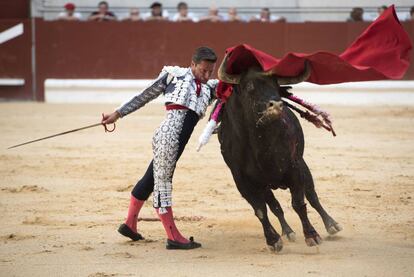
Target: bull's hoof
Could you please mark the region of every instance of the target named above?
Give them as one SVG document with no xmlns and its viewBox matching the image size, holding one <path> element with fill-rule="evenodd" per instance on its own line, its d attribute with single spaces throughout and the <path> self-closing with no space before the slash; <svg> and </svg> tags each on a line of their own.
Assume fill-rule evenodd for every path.
<svg viewBox="0 0 414 277">
<path fill-rule="evenodd" d="M 342 230 L 342 228 L 339 224 L 335 222 L 334 224 L 333 224 L 327 228 L 327 232 L 331 235 L 333 235 L 337 233 Z"/>
<path fill-rule="evenodd" d="M 307 246 L 312 247 L 312 246 L 316 246 L 322 243 L 322 240 L 320 236 L 319 235 L 315 235 L 317 236 L 306 238 L 305 237 L 305 241 L 307 245 Z"/>
<path fill-rule="evenodd" d="M 279 239 L 277 242 L 272 245 L 268 245 L 269 250 L 274 253 L 276 253 L 280 252 L 283 248 L 283 243 L 282 239 Z"/>
<path fill-rule="evenodd" d="M 289 241 L 291 242 L 295 242 L 296 240 L 296 236 L 295 232 L 291 231 L 293 232 L 291 232 L 287 234 L 286 235 Z"/>
</svg>

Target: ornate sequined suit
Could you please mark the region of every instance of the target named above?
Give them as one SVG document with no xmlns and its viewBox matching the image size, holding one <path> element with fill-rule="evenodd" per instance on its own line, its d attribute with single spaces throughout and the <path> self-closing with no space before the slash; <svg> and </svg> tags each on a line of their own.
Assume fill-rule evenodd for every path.
<svg viewBox="0 0 414 277">
<path fill-rule="evenodd" d="M 207 84 L 201 84 L 201 88 L 197 94 L 197 86 L 195 78 L 190 68 L 183 68 L 179 67 L 165 66 L 156 80 L 150 86 L 117 109 L 118 113 L 123 117 L 132 112 L 135 111 L 160 95 L 164 94 L 166 105 L 175 105 L 181 107 L 178 109 L 169 109 L 165 119 L 156 130 L 153 139 L 153 160 L 150 164 L 145 174 L 133 189 L 132 193 L 135 198 L 142 200 L 146 200 L 152 191 L 154 191 L 153 199 L 154 207 L 159 208 L 160 213 L 166 213 L 166 207 L 172 206 L 172 180 L 176 164 L 186 145 L 198 120 L 204 116 L 207 108 L 213 101 L 218 80 L 209 80 Z"/>
</svg>

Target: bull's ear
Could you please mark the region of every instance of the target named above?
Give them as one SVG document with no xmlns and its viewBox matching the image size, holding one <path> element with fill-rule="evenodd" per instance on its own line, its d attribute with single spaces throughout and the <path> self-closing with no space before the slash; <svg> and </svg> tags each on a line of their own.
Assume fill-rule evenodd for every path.
<svg viewBox="0 0 414 277">
<path fill-rule="evenodd" d="M 307 80 L 310 77 L 311 73 L 311 67 L 310 62 L 306 60 L 305 62 L 304 69 L 298 76 L 290 77 L 277 77 L 278 84 L 281 86 L 286 85 L 288 85 L 300 83 Z"/>
</svg>

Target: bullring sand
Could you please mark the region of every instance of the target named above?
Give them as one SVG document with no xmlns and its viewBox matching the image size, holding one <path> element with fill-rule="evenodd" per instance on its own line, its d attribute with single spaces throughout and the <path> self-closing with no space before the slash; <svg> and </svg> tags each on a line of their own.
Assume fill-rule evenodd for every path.
<svg viewBox="0 0 414 277">
<path fill-rule="evenodd" d="M 329 106 L 323 107 L 331 112 L 338 136 L 334 138 L 327 132 L 302 121 L 306 140 L 305 158 L 312 172 L 321 201 L 330 214 L 341 224 L 344 230 L 335 236 L 328 236 L 317 213 L 309 207 L 310 218 L 324 240 L 322 246 L 310 248 L 305 245 L 299 220 L 291 207 L 289 192 L 280 190 L 274 192 L 284 208 L 287 220 L 297 233 L 297 241 L 293 243 L 284 239 L 284 248 L 280 254 L 270 253 L 266 247 L 261 226 L 246 201 L 241 197 L 221 156 L 216 136 L 199 154 L 195 151 L 197 138 L 205 124 L 205 118 L 197 127 L 179 163 L 175 174 L 173 199 L 178 226 L 186 236 L 194 236 L 204 247 L 193 251 L 166 251 L 164 231 L 149 201 L 143 208 L 138 226 L 146 240 L 142 242 L 130 242 L 117 233 L 117 227 L 125 219 L 131 187 L 143 173 L 151 157 L 151 140 L 153 132 L 166 114 L 160 104 L 151 104 L 120 121 L 115 133 L 105 134 L 100 127 L 6 151 L 8 146 L 39 137 L 94 123 L 100 120 L 99 116 L 102 111 L 111 111 L 114 106 L 23 103 L 0 103 L 0 139 L 0 276 L 242 276 L 414 276 L 414 107 L 351 107 Z M 281 230 L 276 218 L 272 215 L 271 220 L 276 229 Z"/>
</svg>

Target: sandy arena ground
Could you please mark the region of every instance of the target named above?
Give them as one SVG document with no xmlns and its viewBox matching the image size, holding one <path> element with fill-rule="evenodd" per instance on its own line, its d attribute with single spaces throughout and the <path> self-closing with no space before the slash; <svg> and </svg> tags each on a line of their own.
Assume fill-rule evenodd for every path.
<svg viewBox="0 0 414 277">
<path fill-rule="evenodd" d="M 195 151 L 197 138 L 205 124 L 205 120 L 199 124 L 178 165 L 175 176 L 174 203 L 178 226 L 186 236 L 194 236 L 204 247 L 193 251 L 165 251 L 165 235 L 160 221 L 147 221 L 156 218 L 151 203 L 147 203 L 140 215 L 147 220 L 138 223 L 140 231 L 147 239 L 142 242 L 130 242 L 115 231 L 125 218 L 132 186 L 143 173 L 151 157 L 151 135 L 164 116 L 163 108 L 157 104 L 150 105 L 120 121 L 116 133 L 105 134 L 102 128 L 92 129 L 11 150 L 4 149 L 13 144 L 93 123 L 100 120 L 100 112 L 113 110 L 113 105 L 78 105 L 19 103 L 0 103 L 0 125 L 1 129 L 0 152 L 0 276 L 265 276 L 414 276 L 414 107 L 350 107 L 324 106 L 332 114 L 338 135 L 335 139 L 327 132 L 302 121 L 306 138 L 305 157 L 312 171 L 320 198 L 328 212 L 345 228 L 337 236 L 328 236 L 317 213 L 310 208 L 310 218 L 325 241 L 321 246 L 310 248 L 305 245 L 299 219 L 292 209 L 288 191 L 274 191 L 284 208 L 288 221 L 297 233 L 297 241 L 293 243 L 286 240 L 281 254 L 271 254 L 266 247 L 261 226 L 246 201 L 241 197 L 221 156 L 216 136 L 199 154 Z M 271 219 L 276 229 L 281 229 L 273 214 Z"/>
</svg>

